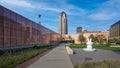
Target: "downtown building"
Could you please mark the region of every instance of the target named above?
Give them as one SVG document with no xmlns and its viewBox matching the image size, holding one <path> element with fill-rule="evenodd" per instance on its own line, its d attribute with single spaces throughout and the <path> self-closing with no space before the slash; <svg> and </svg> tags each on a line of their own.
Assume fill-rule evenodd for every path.
<svg viewBox="0 0 120 68">
<path fill-rule="evenodd" d="M 109 30 L 109 39 L 111 40 L 118 40 L 120 43 L 120 19 L 119 21 L 115 23 L 112 25 L 111 26 Z M 118 41 L 116 41 L 116 42 L 117 42 Z"/>
<path fill-rule="evenodd" d="M 81 33 L 82 31 L 82 27 L 77 27 L 76 29 L 76 33 Z"/>
<path fill-rule="evenodd" d="M 61 12 L 59 18 L 58 31 L 59 34 L 67 34 L 68 32 L 67 20 L 67 16 L 65 12 Z"/>
<path fill-rule="evenodd" d="M 41 25 L 25 17 L 10 10 L 2 6 L 0 6 L 0 49 L 6 48 L 19 47 L 23 47 L 41 44 L 45 44 L 58 43 L 61 39 L 61 35 Z"/>
</svg>

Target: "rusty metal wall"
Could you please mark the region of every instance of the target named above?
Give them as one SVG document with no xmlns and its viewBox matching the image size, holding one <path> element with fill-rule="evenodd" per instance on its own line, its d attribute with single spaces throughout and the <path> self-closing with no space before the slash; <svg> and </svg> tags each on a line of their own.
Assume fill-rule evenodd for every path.
<svg viewBox="0 0 120 68">
<path fill-rule="evenodd" d="M 28 19 L 8 9 L 2 6 L 0 6 L 0 47 L 6 47 L 21 46 L 27 46 L 39 44 L 43 44 L 58 43 L 61 39 L 61 35 L 43 26 Z"/>
</svg>

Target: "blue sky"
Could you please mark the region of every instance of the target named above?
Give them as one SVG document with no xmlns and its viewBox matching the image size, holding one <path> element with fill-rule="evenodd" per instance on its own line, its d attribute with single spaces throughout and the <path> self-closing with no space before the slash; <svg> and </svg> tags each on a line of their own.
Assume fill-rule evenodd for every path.
<svg viewBox="0 0 120 68">
<path fill-rule="evenodd" d="M 38 16 L 38 14 L 41 14 L 41 24 L 52 30 L 56 32 L 58 32 L 58 20 L 60 13 L 60 12 L 65 11 L 67 15 L 68 19 L 68 33 L 71 34 L 75 34 L 76 32 L 76 27 L 78 27 L 80 26 L 90 31 L 100 30 L 103 31 L 107 31 L 111 25 L 119 20 L 120 20 L 120 0 L 0 0 L 0 5 L 2 5 L 24 16 L 36 22 L 38 22 L 39 21 Z"/>
</svg>

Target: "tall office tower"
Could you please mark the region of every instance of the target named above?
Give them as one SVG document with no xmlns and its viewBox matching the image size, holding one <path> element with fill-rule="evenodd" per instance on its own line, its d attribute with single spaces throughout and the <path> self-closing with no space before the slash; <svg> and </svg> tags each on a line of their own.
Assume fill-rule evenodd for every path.
<svg viewBox="0 0 120 68">
<path fill-rule="evenodd" d="M 67 34 L 68 33 L 67 20 L 67 16 L 65 12 L 61 12 L 60 15 L 59 19 L 58 30 L 59 34 Z"/>
<path fill-rule="evenodd" d="M 77 27 L 76 33 L 77 32 L 78 33 L 82 32 L 82 27 Z"/>
<path fill-rule="evenodd" d="M 109 32 L 110 36 L 109 39 L 113 40 L 117 39 L 115 40 L 120 40 L 120 20 L 116 22 L 117 23 L 112 24 L 109 30 L 110 34 Z"/>
</svg>

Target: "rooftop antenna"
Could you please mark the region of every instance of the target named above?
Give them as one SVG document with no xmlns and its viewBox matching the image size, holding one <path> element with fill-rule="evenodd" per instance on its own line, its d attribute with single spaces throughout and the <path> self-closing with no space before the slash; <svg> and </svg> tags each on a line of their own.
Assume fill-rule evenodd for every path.
<svg viewBox="0 0 120 68">
<path fill-rule="evenodd" d="M 40 20 L 41 16 L 41 14 L 38 14 L 39 22 L 39 24 L 41 24 Z"/>
</svg>

